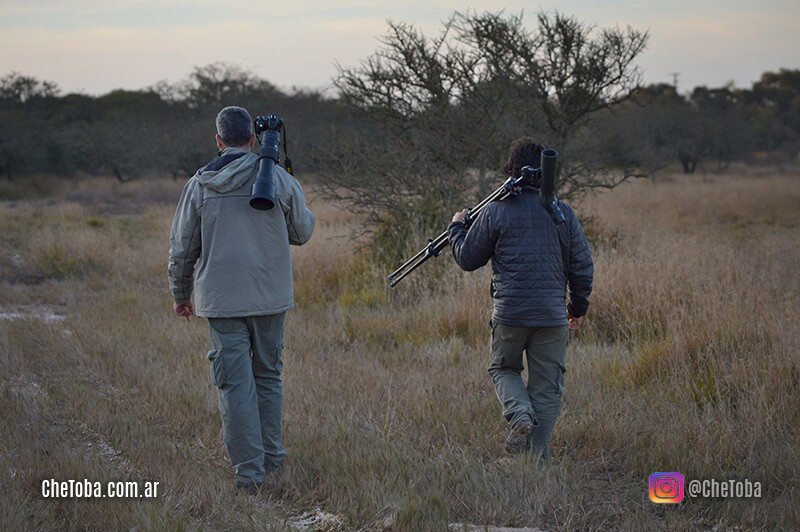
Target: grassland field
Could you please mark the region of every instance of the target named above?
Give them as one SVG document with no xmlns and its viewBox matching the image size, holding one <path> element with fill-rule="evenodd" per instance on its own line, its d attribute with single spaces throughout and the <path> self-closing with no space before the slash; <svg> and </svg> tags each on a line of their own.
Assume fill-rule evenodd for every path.
<svg viewBox="0 0 800 532">
<path fill-rule="evenodd" d="M 486 369 L 491 303 L 488 291 L 489 267 L 474 273 L 462 273 L 448 256 L 439 257 L 391 290 L 384 280 L 390 265 L 377 263 L 350 238 L 360 219 L 319 195 L 312 180 L 305 187 L 319 224 L 310 244 L 293 250 L 296 308 L 287 315 L 284 361 L 285 400 L 284 441 L 289 453 L 286 485 L 255 498 L 234 490 L 206 355 L 209 342 L 206 320 L 174 317 L 166 276 L 169 228 L 182 183 L 162 179 L 119 183 L 111 179 L 34 178 L 0 184 L 0 528 L 7 530 L 294 530 L 294 517 L 319 507 L 335 517 L 315 527 L 346 530 L 444 530 L 454 523 L 566 530 L 797 530 L 800 520 L 800 174 L 743 172 L 704 176 L 660 175 L 590 197 L 576 207 L 591 243 L 595 261 L 595 287 L 588 316 L 568 347 L 565 403 L 550 446 L 555 458 L 544 465 L 526 456 L 507 457 L 500 447 L 507 431 Z M 761 498 L 689 498 L 677 505 L 656 505 L 648 500 L 648 477 L 658 471 L 679 471 L 688 479 L 748 480 L 762 484 Z M 162 490 L 155 499 L 46 499 L 40 494 L 43 479 L 109 481 L 159 481 Z"/>
</svg>

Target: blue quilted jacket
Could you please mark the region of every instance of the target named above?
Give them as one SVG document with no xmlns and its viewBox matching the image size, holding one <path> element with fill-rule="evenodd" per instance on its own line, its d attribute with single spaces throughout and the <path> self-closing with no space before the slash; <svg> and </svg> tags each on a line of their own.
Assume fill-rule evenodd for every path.
<svg viewBox="0 0 800 532">
<path fill-rule="evenodd" d="M 491 291 L 494 302 L 492 320 L 509 326 L 528 327 L 547 327 L 565 325 L 567 321 L 567 309 L 573 317 L 582 317 L 588 309 L 593 277 L 593 263 L 590 250 L 581 226 L 571 208 L 563 202 L 559 202 L 567 222 L 556 226 L 540 202 L 537 189 L 526 187 L 520 195 L 489 204 L 473 222 L 468 231 L 463 222 L 452 222 L 448 228 L 448 237 L 455 260 L 464 270 L 471 271 L 481 267 L 492 259 L 492 274 Z M 565 303 L 569 287 L 569 305 Z"/>
</svg>

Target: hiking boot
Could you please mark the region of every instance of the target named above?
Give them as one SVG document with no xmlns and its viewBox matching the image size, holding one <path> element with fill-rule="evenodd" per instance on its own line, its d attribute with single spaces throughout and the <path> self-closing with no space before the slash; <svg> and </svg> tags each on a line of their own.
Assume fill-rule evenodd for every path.
<svg viewBox="0 0 800 532">
<path fill-rule="evenodd" d="M 254 480 L 237 480 L 236 485 L 237 489 L 246 493 L 253 496 L 257 495 L 263 486 L 263 482 L 258 482 Z"/>
<path fill-rule="evenodd" d="M 265 470 L 265 483 L 269 479 L 276 481 L 282 479 L 285 475 L 285 468 L 283 463 L 276 466 L 272 465 L 265 464 L 264 468 Z"/>
<path fill-rule="evenodd" d="M 285 468 L 283 464 L 276 466 L 268 467 L 264 476 L 264 491 L 272 495 L 283 495 L 286 491 L 291 489 L 293 485 L 289 479 Z"/>
<path fill-rule="evenodd" d="M 504 449 L 509 453 L 521 453 L 527 451 L 528 447 L 528 437 L 534 427 L 539 425 L 537 421 L 532 421 L 527 415 L 515 425 L 510 431 L 504 445 Z"/>
</svg>

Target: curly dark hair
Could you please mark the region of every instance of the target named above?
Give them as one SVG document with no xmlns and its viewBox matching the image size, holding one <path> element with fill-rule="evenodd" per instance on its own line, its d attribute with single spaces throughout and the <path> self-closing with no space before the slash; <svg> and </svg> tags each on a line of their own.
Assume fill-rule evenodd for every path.
<svg viewBox="0 0 800 532">
<path fill-rule="evenodd" d="M 543 148 L 536 140 L 530 137 L 521 137 L 512 142 L 509 149 L 509 157 L 503 169 L 504 173 L 508 176 L 518 179 L 521 175 L 521 170 L 524 166 L 529 165 L 535 168 L 540 165 L 541 155 Z M 538 181 L 534 185 L 539 186 Z"/>
</svg>

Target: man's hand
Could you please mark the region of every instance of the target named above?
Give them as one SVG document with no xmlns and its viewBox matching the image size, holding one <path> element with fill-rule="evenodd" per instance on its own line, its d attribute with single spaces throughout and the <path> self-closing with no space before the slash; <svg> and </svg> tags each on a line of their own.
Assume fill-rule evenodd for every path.
<svg viewBox="0 0 800 532">
<path fill-rule="evenodd" d="M 174 303 L 173 308 L 176 315 L 179 316 L 186 317 L 187 321 L 189 321 L 190 316 L 194 315 L 193 303 L 189 302 L 184 304 L 180 304 Z"/>
<path fill-rule="evenodd" d="M 457 212 L 455 213 L 453 217 L 452 222 L 463 222 L 465 219 L 468 213 L 468 209 L 464 209 L 463 211 Z"/>
<path fill-rule="evenodd" d="M 577 317 L 579 318 L 574 317 L 568 313 L 567 312 L 568 322 L 568 328 L 570 331 L 574 331 L 578 330 L 580 326 L 582 321 L 582 317 Z"/>
</svg>

